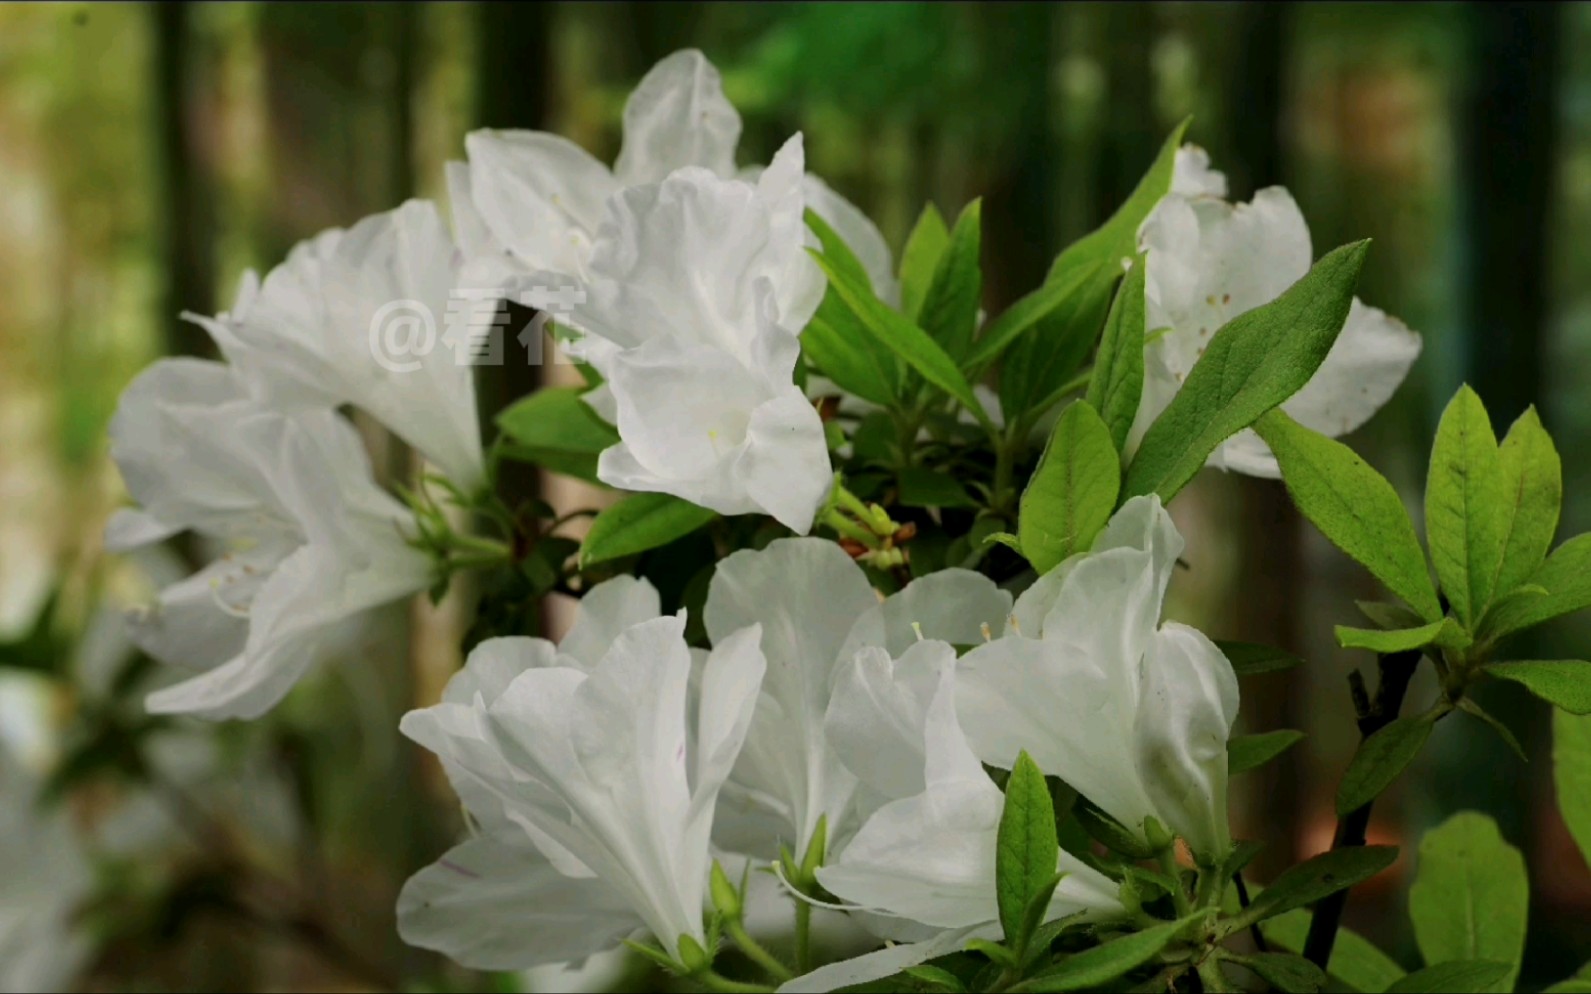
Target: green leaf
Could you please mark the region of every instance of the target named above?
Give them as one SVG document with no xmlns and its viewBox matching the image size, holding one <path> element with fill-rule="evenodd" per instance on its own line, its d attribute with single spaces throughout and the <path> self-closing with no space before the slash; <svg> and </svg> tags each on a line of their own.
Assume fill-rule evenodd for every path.
<svg viewBox="0 0 1591 994">
<path fill-rule="evenodd" d="M 1062 385 L 1083 361 L 1101 330 L 1114 286 L 1125 270 L 1124 263 L 1135 257 L 1137 233 L 1144 219 L 1170 189 L 1176 154 L 1186 127 L 1185 121 L 1171 132 L 1134 192 L 1105 224 L 1064 250 L 1054 261 L 1043 285 L 989 325 L 978 347 L 990 360 L 1011 346 L 1002 364 L 999 387 L 1003 408 L 1010 417 L 1027 412 Z"/>
<path fill-rule="evenodd" d="M 901 310 L 906 316 L 915 320 L 919 318 L 922 304 L 934 279 L 940 260 L 950 244 L 950 234 L 941 214 L 930 201 L 924 208 L 909 236 L 902 253 L 899 271 L 901 286 Z"/>
<path fill-rule="evenodd" d="M 908 363 L 929 382 L 957 400 L 986 427 L 992 427 L 987 415 L 954 361 L 936 341 L 914 323 L 879 300 L 865 281 L 859 281 L 825 256 L 814 254 L 814 258 L 829 278 L 830 285 L 858 319 L 861 327 L 875 339 Z"/>
<path fill-rule="evenodd" d="M 939 258 L 933 280 L 921 304 L 917 322 L 953 357 L 963 356 L 971 344 L 981 303 L 982 285 L 980 262 L 981 238 L 981 200 L 974 199 L 963 211 L 950 235 L 948 246 Z"/>
<path fill-rule="evenodd" d="M 1562 499 L 1561 460 L 1533 405 L 1514 422 L 1499 448 L 1499 464 L 1502 477 L 1502 552 L 1493 588 L 1496 595 L 1505 594 L 1527 581 L 1544 560 L 1557 529 Z"/>
<path fill-rule="evenodd" d="M 1254 898 L 1248 909 L 1228 921 L 1226 927 L 1229 934 L 1290 910 L 1312 904 L 1331 894 L 1354 885 L 1379 873 L 1396 861 L 1397 848 L 1389 846 L 1361 846 L 1330 850 L 1284 871 L 1272 884 Z"/>
<path fill-rule="evenodd" d="M 557 388 L 543 387 L 513 404 L 498 415 L 496 421 L 502 431 L 521 446 L 577 453 L 598 453 L 620 441 L 617 431 L 601 419 L 581 397 L 582 388 Z"/>
<path fill-rule="evenodd" d="M 930 985 L 933 989 L 947 991 L 959 994 L 966 991 L 966 987 L 959 978 L 944 969 L 926 964 L 907 968 L 901 972 L 911 977 Z"/>
<path fill-rule="evenodd" d="M 717 516 L 715 512 L 670 495 L 659 493 L 636 493 L 603 510 L 592 522 L 580 549 L 580 563 L 583 568 L 596 563 L 639 553 L 664 545 L 697 529 Z"/>
<path fill-rule="evenodd" d="M 1236 774 L 1250 771 L 1272 760 L 1304 738 L 1306 734 L 1298 730 L 1283 729 L 1259 734 L 1234 736 L 1227 744 L 1229 773 Z"/>
<path fill-rule="evenodd" d="M 898 477 L 898 503 L 910 507 L 938 507 L 971 508 L 979 505 L 953 475 L 919 466 L 907 466 L 900 471 Z"/>
<path fill-rule="evenodd" d="M 1097 410 L 1109 429 L 1114 446 L 1118 452 L 1125 452 L 1127 439 L 1141 400 L 1144 376 L 1145 303 L 1144 299 L 1145 263 L 1141 255 L 1121 284 L 1109 312 L 1086 396 L 1087 402 Z"/>
<path fill-rule="evenodd" d="M 1454 395 L 1440 420 L 1430 459 L 1425 498 L 1427 543 L 1437 575 L 1456 617 L 1471 629 L 1490 600 L 1501 560 L 1503 544 L 1503 485 L 1498 448 L 1487 413 L 1479 397 L 1466 385 Z"/>
<path fill-rule="evenodd" d="M 1564 614 L 1579 610 L 1591 604 L 1591 532 L 1576 536 L 1560 545 L 1530 577 L 1529 584 L 1538 585 L 1547 591 L 1546 595 L 1506 600 L 1498 603 L 1494 611 L 1489 612 L 1483 627 L 1483 637 L 1495 638 L 1528 628 Z"/>
<path fill-rule="evenodd" d="M 1120 463 L 1107 426 L 1088 402 L 1080 401 L 1069 405 L 1058 419 L 1038 465 L 1021 498 L 1017 532 L 1023 553 L 1042 576 L 1073 553 L 1086 549 L 1114 511 L 1120 480 Z"/>
<path fill-rule="evenodd" d="M 1180 931 L 1194 916 L 1184 919 L 1159 925 L 1122 937 L 1069 957 L 1011 989 L 1039 993 L 1095 990 L 1150 961 L 1175 939 Z"/>
<path fill-rule="evenodd" d="M 1299 955 L 1280 952 L 1262 952 L 1240 957 L 1234 957 L 1235 961 L 1247 967 L 1277 990 L 1294 994 L 1315 994 L 1327 981 L 1327 976 L 1318 966 Z"/>
<path fill-rule="evenodd" d="M 1421 841 L 1416 875 L 1408 896 L 1410 914 L 1418 946 L 1427 964 L 1445 964 L 1454 960 L 1485 960 L 1505 964 L 1508 968 L 1490 984 L 1469 989 L 1512 991 L 1523 952 L 1529 899 L 1528 879 L 1522 854 L 1503 839 L 1494 820 L 1477 812 L 1460 812 L 1426 833 Z"/>
<path fill-rule="evenodd" d="M 822 302 L 800 337 L 801 347 L 807 362 L 847 392 L 886 407 L 895 407 L 902 377 L 901 365 L 892 352 L 872 336 L 831 286 L 827 288 Z"/>
<path fill-rule="evenodd" d="M 1557 707 L 1576 715 L 1591 714 L 1591 663 L 1575 660 L 1556 660 L 1552 661 L 1513 661 L 1492 663 L 1483 667 L 1488 674 L 1519 683 L 1538 697 Z"/>
<path fill-rule="evenodd" d="M 1312 377 L 1335 341 L 1347 315 L 1369 243 L 1358 242 L 1327 253 L 1307 274 L 1275 300 L 1233 318 L 1210 338 L 1207 348 L 1165 410 L 1149 428 L 1128 470 L 1124 498 L 1155 492 L 1168 501 L 1196 474 L 1217 445 L 1296 393 Z"/>
<path fill-rule="evenodd" d="M 1438 619 L 1442 613 L 1420 544 L 1404 504 L 1391 484 L 1345 445 L 1302 426 L 1278 409 L 1261 416 L 1254 427 L 1276 456 L 1288 492 L 1299 509 L 1332 543 L 1363 565 L 1391 591 L 1414 608 L 1426 622 Z"/>
<path fill-rule="evenodd" d="M 1505 963 L 1482 961 L 1455 961 L 1440 963 L 1409 974 L 1387 988 L 1385 994 L 1480 994 L 1500 990 L 1511 990 L 1511 985 L 1506 987 L 1501 984 L 1510 974 L 1513 968 Z"/>
<path fill-rule="evenodd" d="M 1059 848 L 1053 802 L 1042 772 L 1026 753 L 1022 752 L 1018 757 L 1005 786 L 1005 800 L 997 836 L 996 885 L 1000 921 L 1004 930 L 1006 946 L 1021 955 L 1031 932 L 1027 913 L 1036 899 L 1046 900 L 1056 885 Z"/>
<path fill-rule="evenodd" d="M 1522 762 L 1528 762 L 1528 757 L 1522 745 L 1508 727 L 1487 711 L 1471 697 L 1460 697 L 1457 703 L 1458 710 L 1478 718 L 1497 734 Z"/>
<path fill-rule="evenodd" d="M 1367 618 L 1383 629 L 1393 630 L 1420 627 L 1426 620 L 1405 604 L 1393 601 L 1379 601 L 1357 600 L 1356 605 Z"/>
<path fill-rule="evenodd" d="M 1258 644 L 1226 640 L 1217 640 L 1216 645 L 1227 658 L 1239 677 L 1286 670 L 1298 665 L 1302 662 L 1301 658 L 1277 648 Z"/>
<path fill-rule="evenodd" d="M 1591 716 L 1577 716 L 1561 710 L 1553 712 L 1553 743 L 1554 781 L 1559 809 L 1564 821 L 1587 863 L 1591 865 Z"/>
<path fill-rule="evenodd" d="M 1383 654 L 1416 650 L 1435 644 L 1458 650 L 1468 647 L 1472 640 L 1451 618 L 1444 618 L 1419 627 L 1389 631 L 1357 628 L 1339 625 L 1335 627 L 1336 638 L 1341 647 L 1363 649 Z"/>
<path fill-rule="evenodd" d="M 1349 764 L 1338 789 L 1336 805 L 1339 816 L 1343 816 L 1376 798 L 1411 763 L 1430 735 L 1433 723 L 1425 716 L 1397 718 L 1362 742 Z"/>
<path fill-rule="evenodd" d="M 1570 978 L 1545 988 L 1541 994 L 1591 994 L 1591 979 Z"/>
<path fill-rule="evenodd" d="M 1361 992 L 1377 992 L 1405 977 L 1405 972 L 1397 963 L 1359 934 L 1340 927 L 1328 965 L 1328 973 L 1348 987 Z M 1303 950 L 1312 915 L 1305 910 L 1294 910 L 1265 922 L 1262 927 L 1262 934 L 1270 942 L 1296 953 Z"/>
<path fill-rule="evenodd" d="M 1074 819 L 1090 837 L 1114 852 L 1128 856 L 1132 860 L 1148 859 L 1156 855 L 1155 850 L 1136 834 L 1109 815 L 1096 807 L 1083 798 L 1079 798 L 1072 811 Z"/>
</svg>

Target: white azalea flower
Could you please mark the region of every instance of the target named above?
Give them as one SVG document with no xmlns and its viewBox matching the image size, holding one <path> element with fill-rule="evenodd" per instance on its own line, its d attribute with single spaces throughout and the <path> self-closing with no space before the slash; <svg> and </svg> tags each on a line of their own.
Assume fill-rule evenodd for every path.
<svg viewBox="0 0 1591 994">
<path fill-rule="evenodd" d="M 1139 231 L 1140 246 L 1147 251 L 1146 290 L 1146 328 L 1161 332 L 1147 344 L 1144 391 L 1133 433 L 1134 443 L 1166 407 L 1216 331 L 1231 318 L 1273 300 L 1310 270 L 1314 257 L 1308 228 L 1294 198 L 1280 186 L 1260 190 L 1249 204 L 1225 202 L 1226 177 L 1210 168 L 1207 153 L 1190 146 L 1178 151 L 1172 192 L 1159 203 Z M 1420 352 L 1421 338 L 1396 319 L 1355 299 L 1341 334 L 1312 379 L 1281 408 L 1305 426 L 1333 437 L 1355 430 L 1391 398 Z M 1275 478 L 1281 475 L 1273 454 L 1251 429 L 1224 442 L 1210 457 L 1210 465 L 1251 475 Z"/>
<path fill-rule="evenodd" d="M 254 394 L 270 404 L 289 409 L 356 405 L 418 450 L 466 491 L 480 484 L 485 474 L 471 364 L 458 362 L 458 354 L 446 341 L 450 329 L 462 334 L 469 325 L 470 308 L 496 307 L 496 301 L 457 300 L 449 310 L 460 258 L 433 203 L 413 199 L 395 210 L 366 218 L 347 230 L 333 229 L 300 244 L 261 283 L 253 273 L 246 274 L 233 309 L 214 318 L 188 315 L 210 333 L 226 358 L 239 369 Z"/>
<path fill-rule="evenodd" d="M 699 50 L 686 49 L 663 58 L 643 78 L 627 102 L 623 119 L 623 145 L 612 170 L 568 139 L 542 132 L 482 129 L 465 138 L 469 162 L 449 164 L 448 178 L 456 231 L 471 262 L 471 277 L 490 287 L 506 288 L 541 270 L 576 277 L 585 276 L 608 198 L 629 187 L 660 182 L 677 169 L 695 166 L 725 180 L 736 176 L 735 154 L 741 131 L 740 116 L 724 96 L 720 74 Z M 880 295 L 893 301 L 898 296 L 889 249 L 878 229 L 860 211 L 816 177 L 807 174 L 801 181 L 804 201 L 842 236 L 866 267 Z"/>
<path fill-rule="evenodd" d="M 828 852 L 838 852 L 858 826 L 871 800 L 859 794 L 858 772 L 880 797 L 905 796 L 920 789 L 922 765 L 910 749 L 921 749 L 920 737 L 908 731 L 906 748 L 881 746 L 873 764 L 862 762 L 848 770 L 843 757 L 866 755 L 878 736 L 870 726 L 872 713 L 852 711 L 858 678 L 850 676 L 853 657 L 911 658 L 919 637 L 966 644 L 981 640 L 981 625 L 1002 623 L 1010 608 L 1011 598 L 986 578 L 966 570 L 947 570 L 916 580 L 882 603 L 860 567 L 834 542 L 808 538 L 777 540 L 761 550 L 739 551 L 717 564 L 703 614 L 707 632 L 716 644 L 749 625 L 759 625 L 768 668 L 756 716 L 733 777 L 733 794 L 777 816 L 798 859 L 806 851 L 821 819 L 826 819 Z"/>
<path fill-rule="evenodd" d="M 235 372 L 221 363 L 172 358 L 155 363 L 126 389 L 111 425 L 111 453 L 141 510 L 117 512 L 107 528 L 107 547 L 120 552 L 188 530 L 224 543 L 230 551 L 194 575 L 161 591 L 157 602 L 133 616 L 134 641 L 156 658 L 198 674 L 149 696 L 152 711 L 191 713 L 211 718 L 256 717 L 274 705 L 309 667 L 348 646 L 368 609 L 424 589 L 430 581 L 430 561 L 404 541 L 413 516 L 374 483 L 360 440 L 350 424 L 328 409 L 284 415 L 249 399 Z"/>
<path fill-rule="evenodd" d="M 92 890 L 93 874 L 65 807 L 56 806 L 48 811 L 37 804 L 38 785 L 33 777 L 4 752 L 0 750 L 0 991 L 50 992 L 74 989 L 73 979 L 85 963 L 89 950 L 86 934 L 74 924 L 74 917 Z"/>
<path fill-rule="evenodd" d="M 781 989 L 811 991 L 827 990 L 875 979 L 961 948 L 972 938 L 1000 939 L 996 878 L 997 841 L 1004 799 L 969 746 L 956 716 L 955 651 L 946 643 L 925 641 L 911 650 L 933 658 L 921 660 L 906 696 L 919 699 L 921 690 L 932 688 L 924 710 L 908 721 L 893 707 L 875 700 L 879 749 L 896 749 L 899 733 L 911 728 L 920 759 L 917 777 L 923 786 L 916 794 L 889 802 L 873 814 L 836 860 L 816 872 L 825 889 L 861 908 L 944 930 L 923 941 L 892 947 L 818 970 Z M 1093 920 L 1124 914 L 1116 884 L 1063 850 L 1056 867 L 1065 874 L 1051 898 L 1045 921 L 1080 913 Z M 917 678 L 932 673 L 932 682 Z"/>
<path fill-rule="evenodd" d="M 797 335 L 823 295 L 822 276 L 806 253 L 800 188 L 801 144 L 793 138 L 756 183 L 720 179 L 704 169 L 683 168 L 657 184 L 629 188 L 611 200 L 592 258 L 583 303 L 576 304 L 568 319 L 587 334 L 583 351 L 605 377 L 621 442 L 601 454 L 597 473 L 603 481 L 626 490 L 666 492 L 726 514 L 766 512 L 798 532 L 807 531 L 830 486 L 830 468 L 822 421 L 792 379 L 799 350 Z"/>
<path fill-rule="evenodd" d="M 704 899 L 710 866 L 710 837 L 717 796 L 738 755 L 752 715 L 764 667 L 754 626 L 722 640 L 702 666 L 695 700 L 691 701 L 692 656 L 683 639 L 683 617 L 657 617 L 619 628 L 632 615 L 655 609 L 656 593 L 642 582 L 626 580 L 627 587 L 600 586 L 587 597 L 591 622 L 559 648 L 541 639 L 501 638 L 481 643 L 447 689 L 442 703 L 405 716 L 402 732 L 438 754 L 482 833 L 411 879 L 399 899 L 399 929 L 407 942 L 443 952 L 466 965 L 486 969 L 516 969 L 583 958 L 644 927 L 678 958 L 683 935 L 705 946 Z"/>
<path fill-rule="evenodd" d="M 1210 640 L 1190 626 L 1160 622 L 1162 602 L 1183 541 L 1155 495 L 1131 499 L 1116 513 L 1089 553 L 1072 558 L 1045 576 L 1017 601 L 1011 634 L 970 651 L 959 663 L 958 699 L 962 724 L 980 760 L 1007 769 L 1024 748 L 1045 772 L 1059 776 L 1145 842 L 1145 819 L 1151 816 L 1186 840 L 1196 855 L 1207 861 L 1224 858 L 1230 847 L 1227 806 L 1227 740 L 1238 709 L 1238 688 L 1232 666 Z"/>
</svg>

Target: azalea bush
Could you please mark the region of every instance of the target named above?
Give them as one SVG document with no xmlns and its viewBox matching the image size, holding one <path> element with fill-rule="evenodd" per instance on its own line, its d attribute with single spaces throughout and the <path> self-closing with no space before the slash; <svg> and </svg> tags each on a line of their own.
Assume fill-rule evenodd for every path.
<svg viewBox="0 0 1591 994">
<path fill-rule="evenodd" d="M 1445 719 L 1518 743 L 1471 695 L 1485 680 L 1512 680 L 1554 705 L 1554 754 L 1564 818 L 1591 853 L 1591 663 L 1516 658 L 1512 637 L 1591 603 L 1591 538 L 1558 540 L 1560 456 L 1532 411 L 1497 439 L 1481 398 L 1464 388 L 1449 403 L 1431 447 L 1422 536 L 1390 482 L 1340 441 L 1390 399 L 1420 351 L 1420 336 L 1354 295 L 1368 244 L 1317 252 L 1296 202 L 1279 187 L 1233 202 L 1224 177 L 1178 127 L 1108 222 L 1058 253 L 1044 282 L 997 314 L 983 310 L 979 202 L 948 218 L 926 207 L 897 259 L 865 215 L 806 169 L 799 134 L 762 167 L 736 162 L 740 120 L 703 56 L 685 50 L 658 63 L 627 102 L 623 148 L 611 168 L 565 138 L 538 132 L 476 131 L 449 172 L 448 214 L 421 200 L 304 242 L 262 280 L 249 275 L 227 313 L 197 317 L 222 358 L 160 360 L 127 388 L 111 428 L 113 454 L 136 505 L 111 520 L 106 543 L 127 551 L 191 532 L 222 552 L 131 617 L 136 644 L 175 669 L 145 700 L 150 715 L 250 720 L 275 708 L 305 673 L 348 652 L 384 603 L 477 594 L 464 669 L 396 729 L 438 758 L 465 812 L 465 837 L 411 877 L 395 909 L 402 939 L 483 971 L 516 971 L 623 948 L 698 986 L 722 991 L 1513 990 L 1526 937 L 1523 859 L 1483 814 L 1459 813 L 1422 839 L 1408 906 L 1425 967 L 1410 974 L 1340 922 L 1352 887 L 1391 865 L 1396 849 L 1364 844 L 1370 808 Z M 1300 663 L 1280 648 L 1218 641 L 1161 615 L 1185 542 L 1167 507 L 1205 466 L 1281 480 L 1303 517 L 1386 588 L 1336 631 L 1371 673 L 1350 686 L 1362 743 L 1335 788 L 1339 827 L 1331 848 L 1265 882 L 1244 875 L 1265 841 L 1232 838 L 1228 780 L 1269 762 L 1301 737 L 1286 728 L 1233 736 L 1244 677 Z M 584 385 L 543 387 L 480 419 L 472 363 L 423 341 L 482 330 L 505 334 L 522 304 L 540 313 L 520 342 L 575 363 Z M 348 409 L 374 419 L 424 457 L 429 471 L 410 487 L 380 487 Z M 556 508 L 503 482 L 513 462 L 601 487 L 591 507 Z M 86 885 L 77 862 L 58 871 L 9 849 L 62 911 Z M 577 596 L 578 616 L 559 642 L 541 637 L 545 598 Z M 1440 678 L 1434 700 L 1409 695 L 1411 678 L 1427 666 Z M 400 331 L 413 346 L 401 363 L 381 351 Z M 752 921 L 751 907 L 775 907 L 783 928 Z"/>
</svg>

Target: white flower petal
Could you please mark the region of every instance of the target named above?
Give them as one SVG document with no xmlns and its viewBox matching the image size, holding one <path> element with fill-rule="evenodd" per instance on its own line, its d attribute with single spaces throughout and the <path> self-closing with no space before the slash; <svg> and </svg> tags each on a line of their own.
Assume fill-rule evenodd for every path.
<svg viewBox="0 0 1591 994">
<path fill-rule="evenodd" d="M 604 201 L 619 188 L 607 167 L 569 140 L 542 132 L 482 129 L 465 137 L 475 207 L 495 239 L 513 253 L 523 267 L 573 275 L 583 274 L 593 238 L 602 218 Z"/>
<path fill-rule="evenodd" d="M 899 303 L 900 288 L 894 273 L 894 261 L 887 243 L 876 225 L 857 207 L 814 174 L 808 172 L 804 178 L 803 191 L 807 207 L 828 223 L 852 251 L 867 273 L 876 295 L 893 306 Z"/>
<path fill-rule="evenodd" d="M 830 745 L 848 769 L 872 789 L 891 799 L 910 797 L 925 790 L 924 726 L 930 704 L 940 685 L 943 674 L 953 669 L 956 661 L 954 649 L 944 642 L 925 641 L 913 644 L 898 660 L 877 646 L 861 649 L 839 672 L 825 718 L 825 733 Z"/>
<path fill-rule="evenodd" d="M 645 577 L 618 576 L 598 584 L 581 597 L 575 622 L 558 646 L 558 651 L 563 658 L 561 665 L 591 665 L 602 659 L 621 633 L 635 624 L 661 616 L 659 593 Z"/>
<path fill-rule="evenodd" d="M 1208 152 L 1197 145 L 1183 144 L 1175 154 L 1171 193 L 1182 197 L 1208 196 L 1223 198 L 1228 197 L 1228 186 L 1225 174 L 1212 168 Z"/>
<path fill-rule="evenodd" d="M 961 950 L 975 938 L 998 940 L 1001 933 L 998 925 L 984 925 L 946 930 L 931 938 L 915 943 L 890 945 L 868 954 L 826 965 L 785 983 L 778 988 L 779 994 L 812 994 L 837 990 L 892 976 L 906 969 Z"/>
<path fill-rule="evenodd" d="M 624 113 L 624 143 L 613 168 L 618 181 L 626 186 L 659 181 L 675 170 L 687 166 L 700 166 L 726 178 L 733 174 L 735 153 L 741 130 L 740 116 L 723 95 L 721 76 L 701 52 L 690 48 L 668 55 L 649 70 L 629 97 Z"/>
<path fill-rule="evenodd" d="M 532 850 L 508 846 L 490 837 L 465 842 L 407 881 L 398 899 L 398 931 L 406 943 L 442 953 L 468 967 L 484 970 L 521 970 L 536 966 L 578 960 L 611 947 L 643 925 L 620 893 L 600 879 L 566 877 Z"/>
</svg>

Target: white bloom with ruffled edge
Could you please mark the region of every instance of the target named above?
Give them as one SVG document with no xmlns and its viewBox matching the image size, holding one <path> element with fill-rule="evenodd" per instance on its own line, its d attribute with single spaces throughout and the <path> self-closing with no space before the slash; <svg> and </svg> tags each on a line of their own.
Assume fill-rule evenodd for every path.
<svg viewBox="0 0 1591 994">
<path fill-rule="evenodd" d="M 462 489 L 469 490 L 483 482 L 484 468 L 472 368 L 450 344 L 449 333 L 466 334 L 473 316 L 490 318 L 474 309 L 496 308 L 496 300 L 474 301 L 452 297 L 461 259 L 433 203 L 413 199 L 394 210 L 368 217 L 350 228 L 330 230 L 299 244 L 261 283 L 252 272 L 246 273 L 232 310 L 212 318 L 186 315 L 206 329 L 255 395 L 268 404 L 291 410 L 354 405 L 364 410 L 421 453 Z"/>
<path fill-rule="evenodd" d="M 740 116 L 724 96 L 720 74 L 699 50 L 687 49 L 668 55 L 647 72 L 629 98 L 623 116 L 623 143 L 612 170 L 570 140 L 545 132 L 482 129 L 466 137 L 468 163 L 449 163 L 447 174 L 455 228 L 470 262 L 471 279 L 500 289 L 537 283 L 529 275 L 541 271 L 577 277 L 585 275 L 608 198 L 627 188 L 660 182 L 677 169 L 695 166 L 723 179 L 736 178 L 735 154 L 741 131 Z M 879 231 L 864 214 L 816 177 L 807 173 L 801 180 L 804 201 L 842 236 L 866 268 L 878 293 L 888 301 L 898 298 L 890 251 Z M 756 169 L 737 174 L 755 180 Z"/>
<path fill-rule="evenodd" d="M 901 659 L 902 675 L 912 683 L 902 694 L 860 698 L 851 705 L 859 713 L 872 708 L 879 751 L 897 751 L 904 739 L 911 738 L 919 758 L 915 775 L 921 789 L 877 809 L 836 860 L 816 872 L 825 889 L 860 909 L 941 929 L 927 938 L 821 968 L 780 988 L 784 991 L 826 991 L 888 976 L 904 968 L 962 949 L 972 938 L 1000 939 L 995 857 L 1004 798 L 968 745 L 956 715 L 955 651 L 948 643 L 923 640 Z M 1057 869 L 1065 874 L 1050 900 L 1045 922 L 1080 913 L 1086 920 L 1100 920 L 1124 914 L 1115 883 L 1064 851 L 1058 855 Z M 902 699 L 923 701 L 927 705 L 910 717 L 898 707 Z M 867 669 L 874 664 L 859 655 L 852 668 Z"/>
<path fill-rule="evenodd" d="M 860 694 L 883 690 L 871 669 L 855 673 L 850 662 L 861 653 L 889 664 L 897 655 L 912 659 L 919 637 L 964 644 L 980 641 L 984 625 L 1002 625 L 1012 599 L 986 578 L 966 570 L 946 570 L 915 580 L 882 603 L 859 565 L 834 542 L 812 538 L 779 539 L 763 549 L 739 551 L 717 564 L 703 613 L 707 630 L 715 644 L 750 625 L 759 626 L 768 668 L 755 719 L 726 796 L 775 816 L 798 859 L 806 850 L 823 819 L 828 853 L 840 852 L 867 812 L 887 798 L 905 796 L 921 789 L 920 735 L 908 727 L 905 746 L 878 743 L 884 730 L 871 728 L 872 711 L 854 712 Z M 871 759 L 847 768 L 846 753 Z"/>
<path fill-rule="evenodd" d="M 1235 672 L 1218 648 L 1198 630 L 1176 623 L 1160 623 L 1162 604 L 1183 540 L 1155 495 L 1133 498 L 1118 510 L 1088 553 L 1073 557 L 1044 576 L 1017 601 L 1013 614 L 1012 632 L 970 652 L 960 660 L 957 695 L 961 722 L 978 757 L 991 765 L 1008 768 L 1022 749 L 1047 773 L 1060 777 L 1143 841 L 1149 815 L 1184 839 L 1201 861 L 1220 861 L 1230 849 L 1227 804 L 1227 742 L 1239 705 Z"/>
<path fill-rule="evenodd" d="M 1139 231 L 1140 247 L 1146 251 L 1146 328 L 1156 333 L 1146 348 L 1144 391 L 1132 436 L 1134 444 L 1169 403 L 1202 354 L 1211 336 L 1230 319 L 1273 300 L 1308 272 L 1314 259 L 1309 231 L 1296 202 L 1283 187 L 1261 189 L 1249 203 L 1227 203 L 1225 175 L 1210 168 L 1207 153 L 1189 145 L 1177 153 L 1172 192 L 1159 203 Z M 1362 425 L 1387 401 L 1404 380 L 1421 349 L 1420 337 L 1396 319 L 1354 298 L 1342 332 L 1308 384 L 1280 406 L 1299 423 L 1334 438 Z M 1253 430 L 1244 430 L 1218 447 L 1209 460 L 1210 466 L 1274 479 L 1281 475 L 1273 454 Z"/>
<path fill-rule="evenodd" d="M 800 187 L 801 145 L 797 136 L 755 183 L 720 179 L 704 169 L 683 168 L 657 184 L 629 188 L 611 200 L 592 257 L 583 300 L 566 317 L 586 334 L 580 348 L 605 378 L 611 408 L 603 412 L 617 427 L 622 442 L 601 453 L 597 472 L 602 481 L 627 490 L 666 492 L 725 514 L 768 513 L 797 532 L 807 531 L 830 486 L 830 463 L 821 419 L 792 379 L 799 352 L 798 336 L 824 292 L 821 274 L 807 254 Z"/>
<path fill-rule="evenodd" d="M 656 617 L 623 627 L 632 617 L 656 612 L 656 592 L 643 582 L 627 578 L 597 587 L 586 597 L 585 618 L 561 647 L 533 638 L 494 638 L 477 647 L 438 705 L 407 714 L 402 732 L 437 754 L 482 832 L 409 880 L 399 900 L 399 928 L 405 940 L 481 969 L 516 969 L 583 958 L 645 928 L 676 958 L 684 935 L 705 947 L 704 898 L 710 865 L 710 837 L 718 793 L 734 764 L 751 720 L 764 665 L 754 626 L 723 640 L 703 662 L 692 700 L 692 656 L 683 639 L 683 617 Z"/>
<path fill-rule="evenodd" d="M 235 371 L 221 363 L 174 358 L 155 363 L 126 388 L 110 428 L 111 454 L 140 509 L 119 511 L 107 526 L 106 545 L 123 552 L 189 530 L 224 544 L 227 553 L 192 576 L 161 591 L 156 601 L 132 616 L 132 637 L 149 655 L 197 674 L 151 695 L 147 705 L 155 712 L 188 713 L 211 718 L 256 717 L 277 703 L 306 670 L 350 647 L 371 608 L 424 590 L 432 578 L 429 559 L 406 543 L 414 528 L 412 514 L 375 485 L 359 436 L 346 420 L 328 409 L 288 415 L 262 406 L 248 397 Z"/>
</svg>

